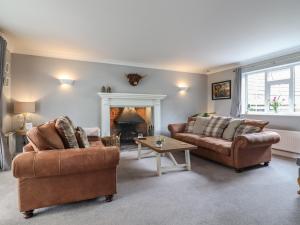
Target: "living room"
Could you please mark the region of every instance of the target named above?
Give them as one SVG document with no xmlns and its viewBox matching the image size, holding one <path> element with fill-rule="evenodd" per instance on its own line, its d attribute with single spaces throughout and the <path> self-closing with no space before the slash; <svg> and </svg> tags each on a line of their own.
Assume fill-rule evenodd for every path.
<svg viewBox="0 0 300 225">
<path fill-rule="evenodd" d="M 152 224 L 214 224 L 297 225 L 300 220 L 300 169 L 300 119 L 300 21 L 298 0 L 229 1 L 211 0 L 163 1 L 129 0 L 72 1 L 0 0 L 0 41 L 1 115 L 0 162 L 0 224 Z"/>
</svg>

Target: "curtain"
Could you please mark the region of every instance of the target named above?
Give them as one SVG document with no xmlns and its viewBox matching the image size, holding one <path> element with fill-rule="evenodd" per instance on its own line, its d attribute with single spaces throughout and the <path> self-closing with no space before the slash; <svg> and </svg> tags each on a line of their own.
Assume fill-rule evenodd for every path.
<svg viewBox="0 0 300 225">
<path fill-rule="evenodd" d="M 11 158 L 6 141 L 5 140 L 4 134 L 3 134 L 2 130 L 3 106 L 2 108 L 3 102 L 2 96 L 3 88 L 4 78 L 5 58 L 7 42 L 6 41 L 3 37 L 0 36 L 0 106 L 1 104 L 0 113 L 0 169 L 2 170 L 6 170 L 10 169 L 11 162 Z"/>
<path fill-rule="evenodd" d="M 231 107 L 230 116 L 235 118 L 240 117 L 241 113 L 241 95 L 242 77 L 242 72 L 241 68 L 236 68 L 235 73 L 235 78 L 234 83 L 232 96 L 232 100 Z"/>
</svg>

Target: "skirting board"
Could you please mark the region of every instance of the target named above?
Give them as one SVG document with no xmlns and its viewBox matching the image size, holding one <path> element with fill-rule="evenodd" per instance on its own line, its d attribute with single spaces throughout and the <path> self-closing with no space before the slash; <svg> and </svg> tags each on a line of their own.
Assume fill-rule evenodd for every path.
<svg viewBox="0 0 300 225">
<path fill-rule="evenodd" d="M 286 157 L 291 158 L 300 158 L 300 154 L 291 152 L 285 151 L 274 149 L 272 149 L 272 154 Z"/>
</svg>

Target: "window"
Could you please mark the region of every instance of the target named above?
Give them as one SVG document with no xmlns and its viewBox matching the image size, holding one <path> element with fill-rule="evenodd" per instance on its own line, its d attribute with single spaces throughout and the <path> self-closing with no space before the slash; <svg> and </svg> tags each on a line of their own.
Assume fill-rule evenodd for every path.
<svg viewBox="0 0 300 225">
<path fill-rule="evenodd" d="M 242 99 L 243 111 L 246 113 L 279 113 L 283 114 L 296 113 L 300 113 L 300 63 L 297 64 L 281 66 L 281 67 L 267 69 L 256 72 L 243 73 L 242 88 Z"/>
</svg>

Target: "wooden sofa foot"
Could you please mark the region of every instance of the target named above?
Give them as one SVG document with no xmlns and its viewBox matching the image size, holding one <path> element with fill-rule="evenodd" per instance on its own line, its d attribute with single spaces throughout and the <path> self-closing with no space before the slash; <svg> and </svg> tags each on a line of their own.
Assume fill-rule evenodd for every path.
<svg viewBox="0 0 300 225">
<path fill-rule="evenodd" d="M 27 210 L 29 211 L 22 212 L 25 219 L 27 219 L 33 217 L 34 214 L 33 213 L 34 210 Z"/>
<path fill-rule="evenodd" d="M 243 169 L 239 168 L 240 169 L 235 169 L 236 173 L 240 173 L 243 172 Z"/>
<path fill-rule="evenodd" d="M 269 166 L 269 162 L 264 162 L 264 166 L 266 167 Z"/>
<path fill-rule="evenodd" d="M 113 199 L 113 195 L 106 195 L 105 198 L 106 203 L 107 202 L 111 202 Z"/>
</svg>

